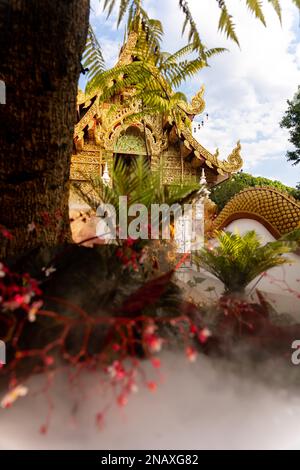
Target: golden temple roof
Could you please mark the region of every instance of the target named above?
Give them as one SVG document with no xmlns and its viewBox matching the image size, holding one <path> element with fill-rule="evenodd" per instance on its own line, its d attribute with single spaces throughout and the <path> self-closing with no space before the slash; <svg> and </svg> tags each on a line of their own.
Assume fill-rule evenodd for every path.
<svg viewBox="0 0 300 470">
<path fill-rule="evenodd" d="M 239 171 L 243 165 L 243 161 L 241 155 L 241 146 L 239 141 L 226 160 L 219 159 L 219 153 L 218 149 L 214 154 L 201 145 L 193 136 L 189 126 L 182 122 L 182 126 L 178 134 L 180 139 L 182 140 L 187 151 L 185 156 L 190 155 L 189 150 L 194 153 L 194 157 L 195 166 L 205 164 L 210 168 L 214 170 L 220 175 L 224 175 L 225 177 L 229 174 Z M 104 112 L 97 98 L 90 106 L 92 98 L 99 95 L 94 91 L 92 94 L 86 95 L 79 89 L 77 101 L 78 105 L 85 104 L 84 108 L 90 107 L 75 127 L 74 134 L 74 139 L 81 139 L 83 136 L 83 131 L 86 126 L 91 126 L 94 118 Z M 204 92 L 204 87 L 203 85 L 193 98 L 190 103 L 183 102 L 179 105 L 187 115 L 188 122 L 192 121 L 194 116 L 202 113 L 205 109 Z M 132 30 L 128 36 L 127 40 L 121 49 L 118 61 L 116 66 L 123 66 L 130 63 L 138 37 L 138 33 Z M 129 115 L 123 106 L 124 110 L 120 112 L 121 118 L 121 124 L 124 115 Z M 116 126 L 116 121 L 112 125 Z"/>
<path fill-rule="evenodd" d="M 121 49 L 118 61 L 116 65 L 117 66 L 122 66 L 127 65 L 131 62 L 132 56 L 133 53 L 137 42 L 138 36 L 138 35 L 135 31 L 131 31 L 128 36 L 127 40 Z"/>
<path fill-rule="evenodd" d="M 236 146 L 227 158 L 227 160 L 221 160 L 218 158 L 219 154 L 218 148 L 214 155 L 211 153 L 196 140 L 193 136 L 190 130 L 186 130 L 182 130 L 182 134 L 185 140 L 184 142 L 187 147 L 188 145 L 193 148 L 195 156 L 198 159 L 204 158 L 207 165 L 211 168 L 215 168 L 219 174 L 224 175 L 228 173 L 233 173 L 238 171 L 242 168 L 243 162 L 241 155 L 241 145 L 239 141 L 238 141 Z"/>
</svg>

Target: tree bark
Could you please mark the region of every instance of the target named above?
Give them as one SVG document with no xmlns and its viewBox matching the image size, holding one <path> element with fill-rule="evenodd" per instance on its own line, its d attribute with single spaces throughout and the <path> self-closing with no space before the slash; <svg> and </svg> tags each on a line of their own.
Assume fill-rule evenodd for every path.
<svg viewBox="0 0 300 470">
<path fill-rule="evenodd" d="M 6 227 L 14 237 L 10 240 L 0 235 L 0 257 L 18 254 L 39 246 L 51 246 L 70 239 L 68 208 L 70 157 L 72 152 L 74 126 L 76 118 L 76 100 L 81 56 L 84 49 L 88 28 L 89 0 L 0 0 L 0 79 L 6 83 L 6 104 L 0 104 L 0 226 Z"/>
</svg>

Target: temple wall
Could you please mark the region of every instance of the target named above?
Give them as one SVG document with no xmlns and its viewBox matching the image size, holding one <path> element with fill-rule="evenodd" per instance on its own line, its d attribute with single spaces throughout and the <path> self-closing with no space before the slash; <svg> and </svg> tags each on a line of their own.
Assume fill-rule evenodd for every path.
<svg viewBox="0 0 300 470">
<path fill-rule="evenodd" d="M 180 183 L 182 174 L 183 172 L 183 179 L 187 181 L 194 180 L 196 181 L 197 175 L 197 170 L 193 168 L 190 163 L 183 159 L 183 170 L 182 167 L 182 163 L 180 155 L 179 150 L 174 147 L 170 147 L 163 152 L 161 157 L 163 161 L 163 183 L 166 184 L 176 183 Z"/>
<path fill-rule="evenodd" d="M 71 180 L 83 180 L 85 175 L 102 175 L 104 165 L 107 161 L 109 172 L 111 172 L 113 164 L 113 153 L 102 148 L 94 142 L 88 142 L 84 144 L 83 149 L 75 155 L 72 156 L 71 173 Z M 163 151 L 161 155 L 151 155 L 151 169 L 155 171 L 160 167 L 161 159 L 163 162 L 162 183 L 167 184 L 181 182 L 182 174 L 185 181 L 195 180 L 200 177 L 200 170 L 192 167 L 190 163 L 183 159 L 183 169 L 179 149 L 175 147 L 169 147 L 167 150 Z"/>
</svg>

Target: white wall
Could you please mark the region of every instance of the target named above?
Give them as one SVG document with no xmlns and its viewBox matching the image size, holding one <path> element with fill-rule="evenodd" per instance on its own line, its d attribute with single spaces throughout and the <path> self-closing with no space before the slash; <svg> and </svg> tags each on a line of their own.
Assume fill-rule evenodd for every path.
<svg viewBox="0 0 300 470">
<path fill-rule="evenodd" d="M 256 287 L 268 293 L 281 294 L 287 295 L 293 299 L 293 304 L 288 307 L 291 313 L 299 313 L 300 317 L 300 302 L 296 293 L 300 293 L 300 256 L 293 254 L 288 254 L 287 257 L 291 260 L 291 264 L 286 265 L 274 268 L 268 271 L 268 274 L 276 279 L 277 283 L 272 283 L 268 276 L 263 278 Z M 229 224 L 226 228 L 226 230 L 233 232 L 237 230 L 241 235 L 250 230 L 255 230 L 263 242 L 265 243 L 276 240 L 267 229 L 260 222 L 250 219 L 239 219 Z M 257 278 L 250 286 L 250 288 L 257 282 Z M 296 292 L 289 292 L 288 289 L 291 289 Z"/>
</svg>

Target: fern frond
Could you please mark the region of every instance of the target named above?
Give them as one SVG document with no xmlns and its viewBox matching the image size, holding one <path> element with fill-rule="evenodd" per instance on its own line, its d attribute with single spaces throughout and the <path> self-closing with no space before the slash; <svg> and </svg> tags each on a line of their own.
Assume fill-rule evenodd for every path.
<svg viewBox="0 0 300 470">
<path fill-rule="evenodd" d="M 262 4 L 261 0 L 246 0 L 246 3 L 249 9 L 255 16 L 257 18 L 266 26 L 265 18 L 262 9 Z"/>
<path fill-rule="evenodd" d="M 228 49 L 219 47 L 214 47 L 216 48 L 206 49 L 205 50 L 205 56 L 206 60 L 210 58 L 215 55 L 221 54 L 225 52 L 228 52 Z"/>
<path fill-rule="evenodd" d="M 119 26 L 123 19 L 128 9 L 131 0 L 122 0 L 119 7 L 119 12 L 118 16 L 117 25 Z"/>
<path fill-rule="evenodd" d="M 179 7 L 183 13 L 185 17 L 182 29 L 182 33 L 183 35 L 189 25 L 188 40 L 193 45 L 193 49 L 198 51 L 201 56 L 204 49 L 204 45 L 200 37 L 200 35 L 194 19 L 192 15 L 187 0 L 179 0 Z"/>
<path fill-rule="evenodd" d="M 103 73 L 105 65 L 103 56 L 101 48 L 96 36 L 91 25 L 89 27 L 87 40 L 85 50 L 83 54 L 83 67 L 88 68 L 88 72 L 87 76 L 90 83 L 93 79 Z"/>
<path fill-rule="evenodd" d="M 110 16 L 115 6 L 116 2 L 116 0 L 104 0 L 103 11 L 107 11 L 107 19 Z M 124 4 L 127 0 L 121 0 L 120 6 L 120 10 Z"/>
<path fill-rule="evenodd" d="M 118 161 L 111 170 L 112 187 L 106 186 L 100 177 L 89 177 L 83 175 L 86 182 L 85 189 L 79 183 L 72 183 L 72 187 L 76 191 L 83 201 L 87 203 L 95 212 L 100 203 L 108 203 L 113 205 L 118 212 L 119 208 L 119 196 L 127 196 L 128 204 L 143 204 L 149 209 L 152 203 L 160 204 L 165 203 L 171 205 L 176 202 L 180 203 L 187 196 L 199 188 L 198 184 L 194 182 L 187 182 L 183 185 L 171 185 L 167 188 L 161 184 L 161 174 L 163 162 L 160 162 L 160 168 L 155 172 L 151 171 L 148 162 L 143 158 L 134 158 L 129 172 L 127 167 L 122 160 Z"/>
<path fill-rule="evenodd" d="M 232 18 L 227 9 L 226 5 L 224 1 L 220 2 L 219 3 L 219 4 L 221 11 L 218 28 L 221 32 L 225 32 L 226 36 L 230 39 L 237 43 L 239 46 L 239 42 L 237 36 L 235 32 L 235 27 Z"/>
<path fill-rule="evenodd" d="M 177 61 L 188 54 L 191 54 L 194 50 L 194 48 L 192 44 L 187 44 L 187 45 L 183 47 L 174 53 L 168 55 L 170 56 L 166 57 L 165 62 L 166 65 L 170 63 L 177 63 Z"/>
<path fill-rule="evenodd" d="M 282 11 L 281 7 L 280 0 L 268 0 L 271 5 L 272 5 L 274 9 L 277 14 L 280 21 L 281 23 L 282 21 Z M 300 7 L 300 3 L 299 1 L 299 5 Z"/>
</svg>

